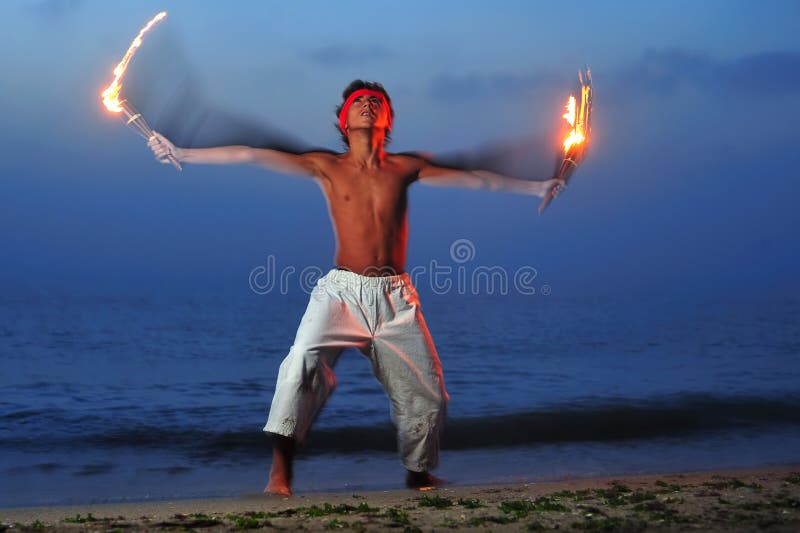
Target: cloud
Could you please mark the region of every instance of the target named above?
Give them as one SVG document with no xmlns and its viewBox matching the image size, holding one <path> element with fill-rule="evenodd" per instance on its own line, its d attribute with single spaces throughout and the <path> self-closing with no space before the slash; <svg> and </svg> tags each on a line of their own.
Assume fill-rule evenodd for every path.
<svg viewBox="0 0 800 533">
<path fill-rule="evenodd" d="M 730 60 L 719 60 L 703 53 L 677 49 L 645 51 L 640 58 L 625 66 L 595 76 L 597 83 L 612 89 L 608 94 L 626 95 L 632 92 L 668 94 L 683 86 L 691 86 L 706 90 L 731 94 L 760 95 L 765 96 L 796 93 L 800 84 L 800 54 L 792 52 L 765 52 L 748 55 Z M 498 73 L 441 74 L 432 78 L 428 85 L 428 95 L 438 100 L 472 100 L 485 98 L 491 95 L 513 96 L 536 90 L 569 86 L 574 80 L 574 76 L 551 72 L 529 73 Z"/>
<path fill-rule="evenodd" d="M 566 76 L 549 73 L 499 73 L 481 74 L 474 73 L 463 75 L 454 75 L 444 74 L 434 77 L 428 85 L 427 94 L 437 100 L 457 100 L 461 101 L 481 99 L 489 95 L 514 96 L 520 95 L 542 87 L 551 86 L 567 81 Z"/>
<path fill-rule="evenodd" d="M 650 92 L 654 91 L 662 93 L 670 92 L 681 86 L 692 86 L 704 90 L 732 94 L 761 95 L 786 94 L 797 91 L 800 80 L 800 54 L 789 52 L 765 52 L 748 55 L 728 61 L 715 59 L 705 54 L 674 49 L 672 50 L 647 50 L 639 60 L 617 72 L 613 80 L 625 88 Z"/>
<path fill-rule="evenodd" d="M 25 5 L 29 11 L 42 17 L 51 20 L 59 20 L 68 13 L 78 10 L 83 4 L 85 0 L 40 0 L 35 2 L 31 2 Z"/>
<path fill-rule="evenodd" d="M 787 93 L 800 91 L 800 54 L 788 52 L 770 52 L 744 57 L 723 66 L 719 75 L 732 90 L 761 92 L 766 93 Z"/>
<path fill-rule="evenodd" d="M 609 81 L 614 84 L 633 89 L 643 90 L 649 92 L 670 92 L 683 83 L 688 82 L 706 84 L 713 79 L 713 71 L 716 67 L 715 63 L 706 55 L 688 51 L 674 50 L 647 50 L 639 59 L 611 74 Z"/>
<path fill-rule="evenodd" d="M 393 55 L 391 51 L 384 47 L 379 45 L 357 47 L 346 45 L 328 45 L 311 51 L 307 54 L 309 59 L 316 64 L 326 66 L 337 66 L 356 65 L 367 62 L 374 62 L 390 58 Z"/>
</svg>

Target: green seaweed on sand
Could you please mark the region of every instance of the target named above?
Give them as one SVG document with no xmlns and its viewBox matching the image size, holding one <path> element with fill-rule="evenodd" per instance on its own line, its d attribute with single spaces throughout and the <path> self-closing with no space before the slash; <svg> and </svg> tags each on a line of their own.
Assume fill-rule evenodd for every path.
<svg viewBox="0 0 800 533">
<path fill-rule="evenodd" d="M 746 483 L 737 478 L 724 479 L 726 480 L 704 482 L 702 485 L 711 488 L 719 490 L 726 489 L 730 489 L 749 488 L 755 490 L 760 490 L 764 487 L 757 483 Z"/>
<path fill-rule="evenodd" d="M 611 488 L 602 488 L 594 489 L 595 496 L 603 500 L 608 505 L 614 507 L 624 505 L 628 503 L 628 497 L 633 491 L 625 485 L 618 482 L 612 482 Z"/>
<path fill-rule="evenodd" d="M 681 492 L 683 487 L 681 485 L 668 483 L 662 480 L 657 480 L 654 484 L 661 489 L 654 492 L 661 494 L 663 493 L 674 492 Z"/>
<path fill-rule="evenodd" d="M 390 526 L 403 526 L 411 524 L 409 517 L 407 513 L 399 509 L 391 507 L 386 510 L 385 515 L 387 517 L 391 520 Z"/>
<path fill-rule="evenodd" d="M 610 488 L 600 488 L 594 490 L 595 495 L 603 500 L 608 505 L 612 507 L 617 507 L 632 503 L 638 503 L 656 499 L 656 493 L 640 490 L 634 491 L 625 485 L 614 482 Z"/>
<path fill-rule="evenodd" d="M 195 528 L 217 527 L 221 525 L 220 520 L 210 519 L 191 519 L 185 520 L 186 519 L 178 521 L 162 521 L 155 524 L 155 527 L 159 529 L 180 529 L 192 531 Z M 125 527 L 129 527 L 129 525 L 125 525 Z"/>
<path fill-rule="evenodd" d="M 648 501 L 656 500 L 657 498 L 655 494 L 651 492 L 638 490 L 630 494 L 627 498 L 629 503 L 638 503 Z"/>
<path fill-rule="evenodd" d="M 325 523 L 323 527 L 328 530 L 342 529 L 350 527 L 350 524 L 346 521 L 341 520 L 337 518 L 335 518 Z"/>
<path fill-rule="evenodd" d="M 236 529 L 256 529 L 271 525 L 267 520 L 260 520 L 254 517 L 250 516 L 231 514 L 227 514 L 225 518 L 233 522 Z"/>
<path fill-rule="evenodd" d="M 403 527 L 403 533 L 421 533 L 421 529 L 413 524 L 411 522 L 407 513 L 399 509 L 393 507 L 389 507 L 384 515 L 390 519 L 387 527 Z"/>
<path fill-rule="evenodd" d="M 487 523 L 506 524 L 516 522 L 519 518 L 512 516 L 502 516 L 479 516 L 470 518 L 467 522 L 467 525 L 472 526 L 481 526 Z"/>
<path fill-rule="evenodd" d="M 437 495 L 424 495 L 418 499 L 418 507 L 431 507 L 439 509 L 447 508 L 453 506 L 453 501 L 447 498 L 441 497 Z"/>
<path fill-rule="evenodd" d="M 164 528 L 181 528 L 185 529 L 213 527 L 221 525 L 220 519 L 201 513 L 183 514 L 179 513 L 172 516 L 177 522 L 169 521 L 163 521 L 157 524 L 157 527 Z M 117 524 L 109 524 L 112 525 L 119 525 Z"/>
<path fill-rule="evenodd" d="M 540 522 L 536 521 L 535 521 L 528 524 L 526 524 L 525 529 L 527 531 L 541 531 L 549 529 L 545 525 Z"/>
<path fill-rule="evenodd" d="M 796 485 L 800 485 L 800 473 L 793 473 L 788 476 L 782 479 L 785 483 Z"/>
<path fill-rule="evenodd" d="M 800 500 L 795 499 L 790 497 L 782 497 L 771 502 L 774 507 L 800 509 Z"/>
<path fill-rule="evenodd" d="M 568 508 L 558 501 L 558 499 L 546 496 L 542 496 L 533 500 L 533 510 L 541 512 L 561 512 L 568 511 Z"/>
<path fill-rule="evenodd" d="M 332 504 L 325 502 L 321 507 L 317 505 L 313 505 L 305 510 L 306 516 L 313 517 L 318 517 L 325 516 L 331 514 L 344 514 L 350 506 L 346 504 L 340 504 L 343 506 L 339 509 L 336 509 Z"/>
<path fill-rule="evenodd" d="M 622 505 L 626 503 L 624 498 L 625 494 L 630 493 L 630 489 L 624 485 L 615 483 L 609 488 L 598 488 L 593 491 L 595 496 L 605 501 L 608 505 L 615 506 Z"/>
<path fill-rule="evenodd" d="M 634 511 L 652 512 L 659 511 L 664 511 L 668 509 L 667 505 L 663 502 L 655 500 L 645 501 L 647 502 L 638 503 L 632 507 Z"/>
<path fill-rule="evenodd" d="M 463 499 L 465 498 L 459 498 L 457 504 L 466 508 L 471 509 L 479 508 L 484 506 L 480 500 L 475 498 Z"/>
<path fill-rule="evenodd" d="M 370 507 L 367 502 L 361 502 L 358 506 L 354 506 L 346 504 L 333 505 L 326 502 L 321 506 L 313 505 L 305 510 L 305 514 L 310 517 L 318 517 L 333 514 L 343 514 L 345 515 L 355 513 L 371 513 L 378 512 L 379 508 Z"/>
<path fill-rule="evenodd" d="M 499 508 L 505 513 L 512 514 L 518 518 L 526 517 L 531 511 L 546 512 L 561 512 L 569 510 L 555 498 L 543 496 L 533 500 L 524 500 L 504 501 L 499 504 Z"/>
<path fill-rule="evenodd" d="M 764 510 L 770 508 L 770 505 L 764 502 L 743 502 L 745 503 L 735 504 L 734 508 L 749 511 L 759 511 Z"/>
<path fill-rule="evenodd" d="M 647 522 L 641 520 L 619 517 L 611 517 L 593 518 L 585 518 L 582 522 L 573 522 L 571 526 L 574 529 L 579 529 L 597 531 L 605 531 L 619 533 L 637 533 L 643 531 L 647 528 Z"/>
<path fill-rule="evenodd" d="M 581 489 L 576 491 L 564 490 L 560 491 L 550 494 L 550 496 L 556 498 L 564 500 L 570 500 L 574 502 L 583 502 L 591 497 L 591 489 Z"/>
<path fill-rule="evenodd" d="M 595 515 L 608 516 L 603 510 L 597 507 L 583 504 L 580 504 L 576 507 L 582 512 L 583 512 L 585 517 L 591 517 Z"/>
<path fill-rule="evenodd" d="M 657 510 L 650 512 L 648 516 L 651 520 L 656 522 L 660 525 L 687 524 L 697 522 L 697 518 L 678 512 L 680 511 L 670 508 L 664 508 L 666 509 Z"/>
<path fill-rule="evenodd" d="M 91 513 L 87 513 L 87 517 L 84 517 L 80 514 L 76 514 L 75 517 L 68 517 L 63 519 L 63 522 L 68 523 L 77 523 L 75 524 L 93 522 L 98 521 Z"/>
<path fill-rule="evenodd" d="M 800 501 L 790 498 L 784 498 L 780 497 L 774 500 L 763 502 L 746 502 L 735 505 L 735 508 L 743 510 L 756 511 L 762 511 L 776 509 L 800 509 Z"/>
<path fill-rule="evenodd" d="M 367 502 L 362 502 L 356 507 L 355 512 L 360 513 L 376 513 L 380 511 L 380 508 L 376 507 L 370 507 Z"/>
<path fill-rule="evenodd" d="M 459 528 L 461 524 L 456 520 L 452 518 L 448 517 L 445 517 L 443 521 L 439 524 L 438 523 L 438 527 L 444 527 L 448 528 L 455 529 Z"/>
</svg>

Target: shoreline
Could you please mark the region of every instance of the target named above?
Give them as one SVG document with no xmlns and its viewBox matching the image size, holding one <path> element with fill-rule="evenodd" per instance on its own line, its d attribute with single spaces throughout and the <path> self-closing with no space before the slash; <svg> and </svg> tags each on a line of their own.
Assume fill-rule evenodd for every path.
<svg viewBox="0 0 800 533">
<path fill-rule="evenodd" d="M 594 477 L 491 485 L 449 485 L 425 492 L 403 489 L 392 490 L 303 493 L 288 497 L 254 495 L 232 498 L 150 501 L 19 508 L 0 508 L 0 530 L 155 530 L 166 529 L 223 530 L 269 528 L 319 530 L 341 529 L 368 531 L 402 528 L 406 531 L 428 531 L 449 529 L 507 531 L 526 529 L 594 529 L 636 531 L 667 527 L 671 530 L 744 531 L 768 528 L 772 531 L 800 530 L 800 464 L 773 467 Z"/>
</svg>

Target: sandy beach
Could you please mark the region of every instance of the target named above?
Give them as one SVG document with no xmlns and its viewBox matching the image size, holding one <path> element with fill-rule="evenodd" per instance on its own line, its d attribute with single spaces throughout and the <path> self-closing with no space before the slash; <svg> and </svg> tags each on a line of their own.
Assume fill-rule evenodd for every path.
<svg viewBox="0 0 800 533">
<path fill-rule="evenodd" d="M 653 530 L 672 531 L 800 531 L 800 464 L 771 468 L 576 479 L 537 483 L 473 486 L 449 486 L 422 492 L 409 490 L 299 494 L 289 498 L 260 496 L 225 499 L 164 501 L 115 504 L 90 504 L 77 506 L 0 509 L 0 531 L 100 531 L 183 530 L 206 531 L 260 529 L 327 531 L 339 529 L 357 531 L 507 531 L 566 530 L 637 531 Z"/>
</svg>

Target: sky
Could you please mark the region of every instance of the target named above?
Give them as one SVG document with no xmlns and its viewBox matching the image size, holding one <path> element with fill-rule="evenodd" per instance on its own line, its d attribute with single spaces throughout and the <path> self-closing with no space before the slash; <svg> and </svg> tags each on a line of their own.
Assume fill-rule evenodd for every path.
<svg viewBox="0 0 800 533">
<path fill-rule="evenodd" d="M 800 295 L 797 198 L 800 192 L 796 125 L 800 122 L 800 41 L 793 35 L 800 17 L 800 4 L 794 1 L 547 2 L 461 1 L 382 3 L 338 2 L 10 0 L 0 3 L 0 93 L 2 176 L 0 180 L 0 286 L 5 292 L 51 290 L 80 292 L 178 287 L 248 291 L 248 274 L 273 255 L 279 267 L 331 266 L 334 244 L 325 202 L 314 182 L 250 167 L 187 166 L 182 173 L 154 161 L 143 141 L 101 107 L 99 95 L 136 31 L 160 9 L 169 17 L 151 32 L 132 64 L 127 83 L 149 121 L 158 129 L 170 110 L 192 107 L 185 116 L 211 108 L 282 131 L 315 146 L 341 149 L 332 114 L 343 88 L 354 78 L 380 81 L 391 93 L 396 114 L 392 150 L 443 153 L 554 133 L 566 95 L 575 88 L 577 69 L 589 64 L 597 87 L 592 150 L 565 192 L 539 217 L 537 198 L 504 193 L 412 186 L 408 268 L 435 260 L 452 264 L 449 247 L 458 239 L 469 239 L 475 254 L 468 266 L 535 267 L 540 278 L 561 294 L 645 296 L 665 292 L 691 299 L 714 294 Z M 198 99 L 175 103 L 187 83 Z"/>
</svg>

